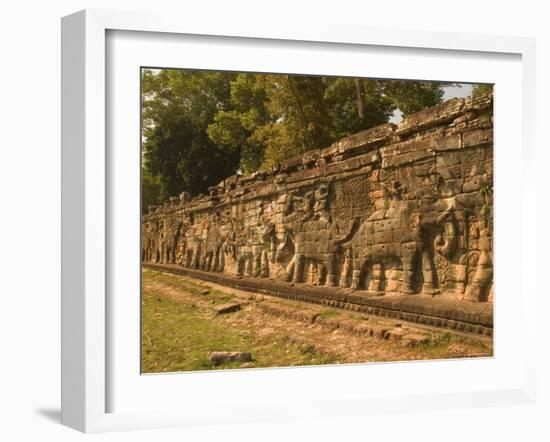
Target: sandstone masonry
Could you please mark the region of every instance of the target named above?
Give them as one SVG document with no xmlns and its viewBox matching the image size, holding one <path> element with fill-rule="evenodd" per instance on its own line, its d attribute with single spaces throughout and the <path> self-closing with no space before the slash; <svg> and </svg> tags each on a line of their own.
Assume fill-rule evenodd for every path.
<svg viewBox="0 0 550 442">
<path fill-rule="evenodd" d="M 219 274 L 225 278 L 250 279 L 259 287 L 285 283 L 288 290 L 310 290 L 322 295 L 324 288 L 328 296 L 338 293 L 348 294 L 348 300 L 417 296 L 435 304 L 443 300 L 455 307 L 438 316 L 446 318 L 470 303 L 493 303 L 492 226 L 493 153 L 493 95 L 486 94 L 462 99 L 453 99 L 409 116 L 397 125 L 386 124 L 349 136 L 324 149 L 315 150 L 283 162 L 275 168 L 244 176 L 231 176 L 209 190 L 209 195 L 192 198 L 185 192 L 158 207 L 153 206 L 142 218 L 142 261 L 149 264 Z"/>
</svg>

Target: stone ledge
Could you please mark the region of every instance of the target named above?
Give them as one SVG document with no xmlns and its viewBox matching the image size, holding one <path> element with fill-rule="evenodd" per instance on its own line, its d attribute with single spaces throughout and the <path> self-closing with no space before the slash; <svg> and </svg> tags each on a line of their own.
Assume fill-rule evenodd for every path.
<svg viewBox="0 0 550 442">
<path fill-rule="evenodd" d="M 368 297 L 364 291 L 350 291 L 346 289 L 327 287 L 314 287 L 300 284 L 296 285 L 262 278 L 236 278 L 217 273 L 190 269 L 175 265 L 141 264 L 145 268 L 195 278 L 219 284 L 236 289 L 254 292 L 272 296 L 361 311 L 379 316 L 384 316 L 435 327 L 454 329 L 464 332 L 492 336 L 493 326 L 493 305 L 489 303 L 477 303 L 420 295 L 405 295 L 381 297 Z"/>
<path fill-rule="evenodd" d="M 457 117 L 462 114 L 465 100 L 461 98 L 454 98 L 413 114 L 405 118 L 399 123 L 395 132 L 399 135 L 408 135 L 415 132 L 432 127 L 453 121 Z"/>
<path fill-rule="evenodd" d="M 233 175 L 212 187 L 213 193 L 209 195 L 200 195 L 190 199 L 172 196 L 164 205 L 150 207 L 149 213 L 143 215 L 142 220 L 152 219 L 180 211 L 191 212 L 209 212 L 231 204 L 270 196 L 279 192 L 281 186 L 307 184 L 311 180 L 321 177 L 336 176 L 380 163 L 382 168 L 400 168 L 436 157 L 441 153 L 479 146 L 492 148 L 493 139 L 492 132 L 492 111 L 493 97 L 491 92 L 465 98 L 454 98 L 408 116 L 397 125 L 386 123 L 348 136 L 323 149 L 316 149 L 286 160 L 268 170 L 255 172 L 249 175 Z"/>
</svg>

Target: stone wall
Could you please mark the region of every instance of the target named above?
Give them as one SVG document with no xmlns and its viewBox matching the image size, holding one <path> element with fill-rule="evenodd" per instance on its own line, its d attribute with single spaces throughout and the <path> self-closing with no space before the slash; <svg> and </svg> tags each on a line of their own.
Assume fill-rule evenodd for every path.
<svg viewBox="0 0 550 442">
<path fill-rule="evenodd" d="M 389 297 L 410 294 L 427 295 L 436 302 L 436 298 L 476 302 L 493 302 L 492 267 L 493 112 L 492 94 L 461 99 L 453 99 L 410 116 L 397 125 L 386 124 L 349 136 L 324 149 L 319 149 L 285 161 L 276 168 L 244 176 L 231 176 L 209 190 L 209 195 L 191 198 L 185 192 L 159 207 L 151 207 L 142 220 L 142 262 L 151 264 L 175 266 L 237 278 L 253 278 L 261 284 L 286 282 L 297 289 L 328 287 L 366 297 Z"/>
</svg>

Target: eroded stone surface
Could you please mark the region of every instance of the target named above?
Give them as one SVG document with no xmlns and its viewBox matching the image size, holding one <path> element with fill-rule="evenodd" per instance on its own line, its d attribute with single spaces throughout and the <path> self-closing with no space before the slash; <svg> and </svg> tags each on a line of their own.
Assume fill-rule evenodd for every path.
<svg viewBox="0 0 550 442">
<path fill-rule="evenodd" d="M 239 311 L 241 307 L 239 303 L 227 303 L 229 304 L 224 304 L 220 305 L 215 308 L 217 314 L 225 314 L 234 312 Z"/>
<path fill-rule="evenodd" d="M 210 189 L 209 195 L 192 198 L 185 192 L 160 207 L 152 207 L 142 219 L 142 261 L 149 264 L 168 265 L 225 277 L 253 281 L 259 289 L 279 283 L 291 283 L 285 290 L 297 293 L 303 287 L 315 288 L 313 296 L 322 296 L 325 288 L 329 302 L 364 305 L 360 300 L 373 298 L 391 301 L 391 297 L 418 294 L 447 301 L 434 305 L 438 317 L 449 319 L 450 326 L 464 323 L 468 303 L 493 303 L 492 226 L 493 146 L 491 94 L 463 99 L 455 99 L 410 116 L 397 126 L 386 124 L 345 138 L 324 149 L 319 149 L 288 160 L 273 169 L 244 176 L 231 176 Z M 429 299 L 417 304 L 425 310 Z M 391 308 L 400 309 L 400 304 L 394 303 Z"/>
<path fill-rule="evenodd" d="M 210 353 L 209 358 L 210 362 L 214 365 L 219 365 L 225 362 L 232 362 L 236 361 L 241 362 L 248 362 L 252 361 L 252 357 L 250 352 L 233 352 L 218 351 Z"/>
</svg>

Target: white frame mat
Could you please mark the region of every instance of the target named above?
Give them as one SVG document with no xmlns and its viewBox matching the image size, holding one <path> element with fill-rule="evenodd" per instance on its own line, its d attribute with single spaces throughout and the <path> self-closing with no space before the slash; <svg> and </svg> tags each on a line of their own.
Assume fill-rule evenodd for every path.
<svg viewBox="0 0 550 442">
<path fill-rule="evenodd" d="M 534 278 L 527 278 L 529 257 L 536 257 L 536 178 L 534 172 L 535 47 L 533 39 L 363 28 L 311 23 L 298 26 L 287 24 L 216 22 L 207 17 L 173 17 L 139 13 L 87 10 L 62 18 L 62 423 L 83 432 L 91 432 L 265 421 L 301 418 L 362 415 L 377 413 L 527 404 L 536 401 L 536 288 Z M 189 66 L 176 59 L 171 62 L 161 54 L 170 52 L 170 46 L 187 38 L 197 42 L 235 38 L 261 46 L 262 41 L 299 51 L 308 47 L 332 46 L 349 50 L 426 51 L 433 57 L 444 57 L 450 53 L 467 53 L 482 66 L 484 54 L 500 55 L 517 61 L 507 77 L 503 72 L 495 92 L 495 174 L 497 203 L 495 207 L 496 267 L 495 358 L 475 361 L 447 361 L 436 363 L 357 364 L 341 366 L 249 370 L 145 376 L 136 371 L 136 306 L 139 302 L 112 296 L 139 266 L 139 254 L 133 253 L 130 239 L 140 219 L 129 220 L 128 237 L 120 227 L 124 212 L 135 213 L 135 204 L 122 208 L 127 182 L 134 183 L 130 190 L 135 196 L 138 172 L 121 166 L 139 157 L 139 96 L 130 96 L 139 76 L 127 81 L 138 66 L 187 67 L 238 70 L 262 70 L 257 59 L 229 65 L 227 60 Z M 397 380 L 392 390 L 376 391 L 372 379 L 390 373 Z M 406 388 L 406 379 L 433 379 L 425 388 Z M 137 255 L 137 266 L 120 269 L 121 258 Z M 464 75 L 454 80 L 479 81 L 495 78 L 482 73 L 473 78 Z M 520 210 L 505 203 L 508 192 L 521 201 Z M 510 164 L 521 167 L 519 176 L 510 177 Z M 515 327 L 522 331 L 519 339 L 510 327 L 513 310 Z M 143 51 L 139 51 L 139 43 L 126 38 L 133 34 L 142 39 Z M 439 80 L 446 80 L 433 62 L 430 67 Z M 316 73 L 297 64 L 293 73 Z M 477 371 L 494 382 L 474 381 Z M 323 391 L 317 395 L 314 382 L 324 381 Z M 127 121 L 120 117 L 122 105 L 129 109 Z M 497 239 L 507 237 L 512 230 L 518 234 L 505 243 Z M 120 302 L 130 303 L 126 318 Z M 497 224 L 514 213 L 514 222 Z M 317 66 L 321 73 L 343 74 Z M 512 126 L 514 108 L 521 119 Z M 132 146 L 125 154 L 120 139 Z M 219 392 L 219 401 L 212 401 L 213 388 Z M 437 379 L 439 371 L 455 378 Z M 157 45 L 147 49 L 148 40 L 155 40 Z M 108 40 L 113 35 L 123 36 L 117 41 Z M 495 371 L 508 374 L 502 380 Z M 364 386 L 356 383 L 364 375 Z M 281 70 L 291 71 L 281 62 Z M 513 353 L 518 361 L 510 362 Z M 446 383 L 457 388 L 445 388 Z"/>
</svg>

